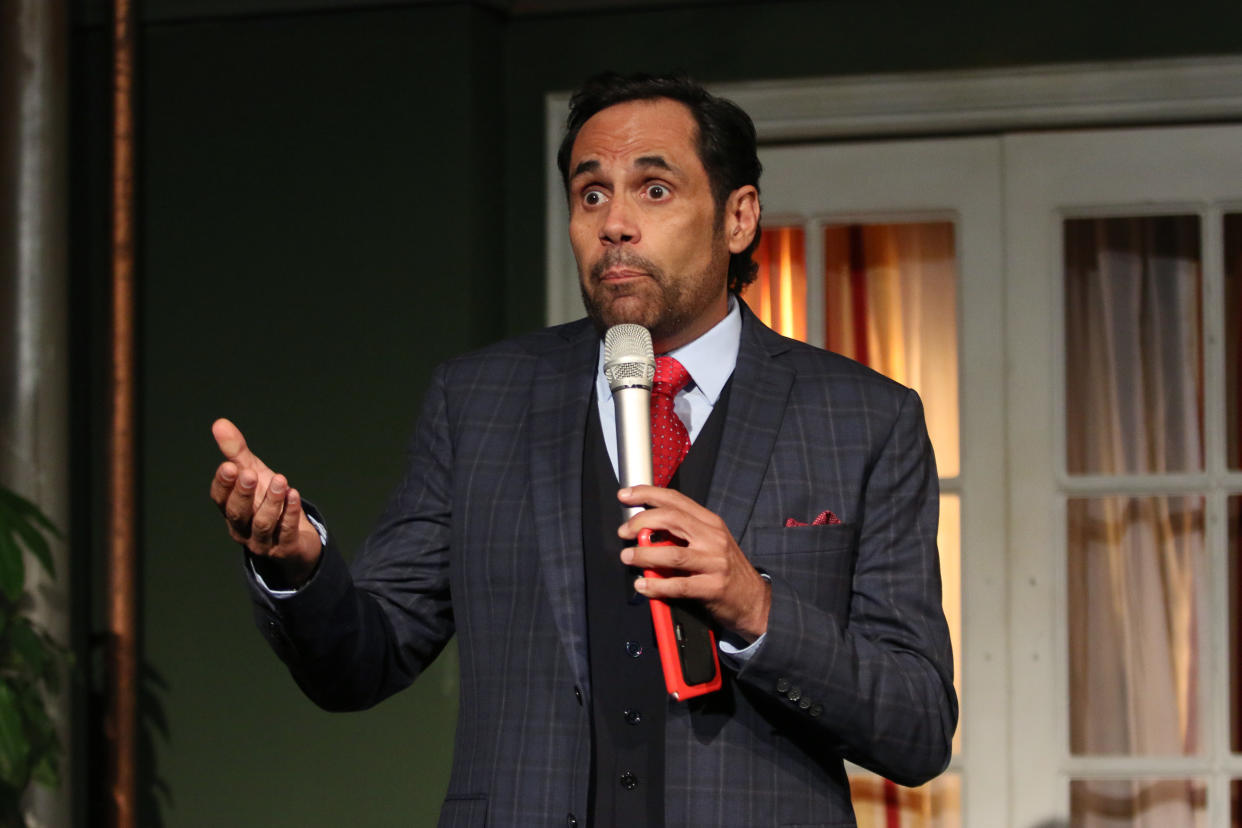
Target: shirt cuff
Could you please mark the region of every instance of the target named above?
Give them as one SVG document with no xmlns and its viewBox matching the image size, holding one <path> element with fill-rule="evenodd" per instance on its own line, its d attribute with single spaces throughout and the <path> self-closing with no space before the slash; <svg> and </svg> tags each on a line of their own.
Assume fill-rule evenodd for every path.
<svg viewBox="0 0 1242 828">
<path fill-rule="evenodd" d="M 718 643 L 719 650 L 730 657 L 738 667 L 744 666 L 758 651 L 766 637 L 766 632 L 747 645 L 741 646 L 728 640 L 722 635 Z M 765 572 L 757 570 L 761 578 L 770 585 L 771 577 Z"/>
<path fill-rule="evenodd" d="M 253 577 L 262 590 L 272 597 L 277 598 L 286 598 L 296 594 L 299 589 L 274 589 L 268 586 L 254 565 L 253 557 L 247 556 L 247 564 Z M 310 514 L 304 512 L 308 520 L 318 533 L 322 547 L 326 547 L 328 536 L 326 526 Z"/>
<path fill-rule="evenodd" d="M 718 642 L 718 646 L 721 651 L 727 655 L 731 656 L 739 665 L 747 663 L 760 648 L 766 637 L 766 632 L 753 642 L 744 647 L 740 648 L 726 640 L 722 639 Z"/>
</svg>

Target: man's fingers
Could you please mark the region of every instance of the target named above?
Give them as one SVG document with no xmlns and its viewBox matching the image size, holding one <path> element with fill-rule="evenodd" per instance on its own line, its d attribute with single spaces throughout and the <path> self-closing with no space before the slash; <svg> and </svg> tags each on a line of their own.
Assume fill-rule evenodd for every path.
<svg viewBox="0 0 1242 828">
<path fill-rule="evenodd" d="M 707 576 L 686 576 L 653 578 L 644 576 L 636 579 L 634 583 L 635 590 L 645 597 L 666 600 L 673 600 L 685 598 L 701 599 L 707 596 L 706 586 Z"/>
<path fill-rule="evenodd" d="M 220 450 L 227 459 L 234 461 L 240 468 L 252 468 L 261 473 L 268 471 L 267 467 L 256 455 L 251 452 L 241 431 L 229 419 L 221 418 L 215 421 L 212 426 L 212 433 Z"/>
<path fill-rule="evenodd" d="M 645 510 L 631 518 L 619 527 L 618 536 L 626 540 L 635 540 L 643 529 L 664 530 L 679 539 L 693 545 L 696 539 L 706 531 L 707 527 L 701 520 L 677 507 L 666 506 Z"/>
<path fill-rule="evenodd" d="M 712 556 L 704 556 L 692 547 L 673 545 L 659 545 L 647 547 L 640 546 L 627 548 L 622 552 L 621 559 L 626 565 L 647 569 L 655 569 L 685 572 L 702 572 L 719 570 L 720 566 Z"/>
<path fill-rule="evenodd" d="M 251 537 L 255 545 L 251 552 L 261 553 L 277 542 L 277 529 L 285 509 L 288 481 L 283 475 L 277 474 L 271 480 L 261 504 L 255 512 L 251 524 Z"/>
<path fill-rule="evenodd" d="M 226 461 L 218 467 L 211 484 L 210 491 L 210 499 L 223 511 L 226 502 L 235 485 L 238 471 L 236 465 L 230 461 Z"/>
<path fill-rule="evenodd" d="M 285 499 L 285 507 L 277 531 L 277 539 L 279 543 L 286 544 L 293 543 L 298 539 L 301 526 L 302 516 L 300 496 L 296 489 L 290 489 Z"/>
<path fill-rule="evenodd" d="M 257 482 L 257 475 L 252 471 L 244 469 L 239 471 L 236 484 L 232 489 L 227 498 L 224 505 L 224 514 L 231 528 L 242 537 L 250 537 L 251 523 L 254 513 L 254 501 Z"/>
<path fill-rule="evenodd" d="M 712 513 L 708 510 L 686 495 L 678 491 L 661 487 L 641 485 L 620 489 L 618 493 L 618 499 L 623 503 L 630 506 L 646 505 L 653 507 L 660 507 L 679 508 L 700 518 Z"/>
</svg>

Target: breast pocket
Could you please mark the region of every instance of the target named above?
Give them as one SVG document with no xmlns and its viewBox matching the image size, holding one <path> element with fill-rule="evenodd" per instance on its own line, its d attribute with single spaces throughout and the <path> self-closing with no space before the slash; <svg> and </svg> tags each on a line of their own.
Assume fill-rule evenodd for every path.
<svg viewBox="0 0 1242 828">
<path fill-rule="evenodd" d="M 788 584 L 796 591 L 823 609 L 843 613 L 849 609 L 856 548 L 856 532 L 852 524 L 759 528 L 752 529 L 746 553 L 755 567 Z"/>
</svg>

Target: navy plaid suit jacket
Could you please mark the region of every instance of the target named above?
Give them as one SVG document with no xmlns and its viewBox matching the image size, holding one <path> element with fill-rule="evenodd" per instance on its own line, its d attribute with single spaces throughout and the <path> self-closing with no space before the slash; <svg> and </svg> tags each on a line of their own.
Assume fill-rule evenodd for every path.
<svg viewBox="0 0 1242 828">
<path fill-rule="evenodd" d="M 854 825 L 843 757 L 905 784 L 917 784 L 944 770 L 957 717 L 949 636 L 941 608 L 936 536 L 939 486 L 919 398 L 911 391 L 845 358 L 776 335 L 743 307 L 742 337 L 722 441 L 706 506 L 722 517 L 754 565 L 771 576 L 772 599 L 767 638 L 741 670 L 728 667 L 723 691 L 690 703 L 670 703 L 666 734 L 666 820 L 669 825 Z M 444 826 L 564 826 L 569 814 L 587 815 L 591 725 L 581 528 L 582 455 L 599 341 L 590 323 L 580 321 L 517 338 L 450 361 L 436 370 L 410 450 L 408 470 L 373 534 L 348 568 L 330 538 L 316 576 L 291 598 L 274 600 L 255 584 L 252 591 L 260 628 L 308 696 L 327 709 L 364 709 L 408 685 L 457 632 L 460 652 L 460 707 L 451 780 L 439 823 Z M 841 525 L 785 527 L 788 517 L 807 523 L 825 509 L 841 517 Z"/>
</svg>

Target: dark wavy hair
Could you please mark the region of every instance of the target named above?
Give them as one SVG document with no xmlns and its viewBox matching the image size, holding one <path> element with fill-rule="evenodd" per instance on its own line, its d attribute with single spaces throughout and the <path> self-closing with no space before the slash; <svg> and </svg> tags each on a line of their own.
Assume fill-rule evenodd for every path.
<svg viewBox="0 0 1242 828">
<path fill-rule="evenodd" d="M 685 104 L 697 123 L 697 152 L 708 176 L 719 223 L 730 194 L 741 186 L 751 185 L 757 188 L 762 167 L 757 154 L 756 131 L 751 118 L 733 102 L 710 94 L 698 83 L 683 75 L 655 75 L 639 74 L 624 76 L 610 71 L 590 78 L 574 93 L 570 101 L 565 135 L 558 150 L 557 161 L 567 193 L 569 185 L 569 162 L 575 140 L 585 122 L 602 110 L 627 101 L 667 98 Z M 731 254 L 728 272 L 728 289 L 736 293 L 755 279 L 758 267 L 751 257 L 760 240 L 760 230 L 757 226 L 754 238 L 744 252 Z"/>
</svg>

